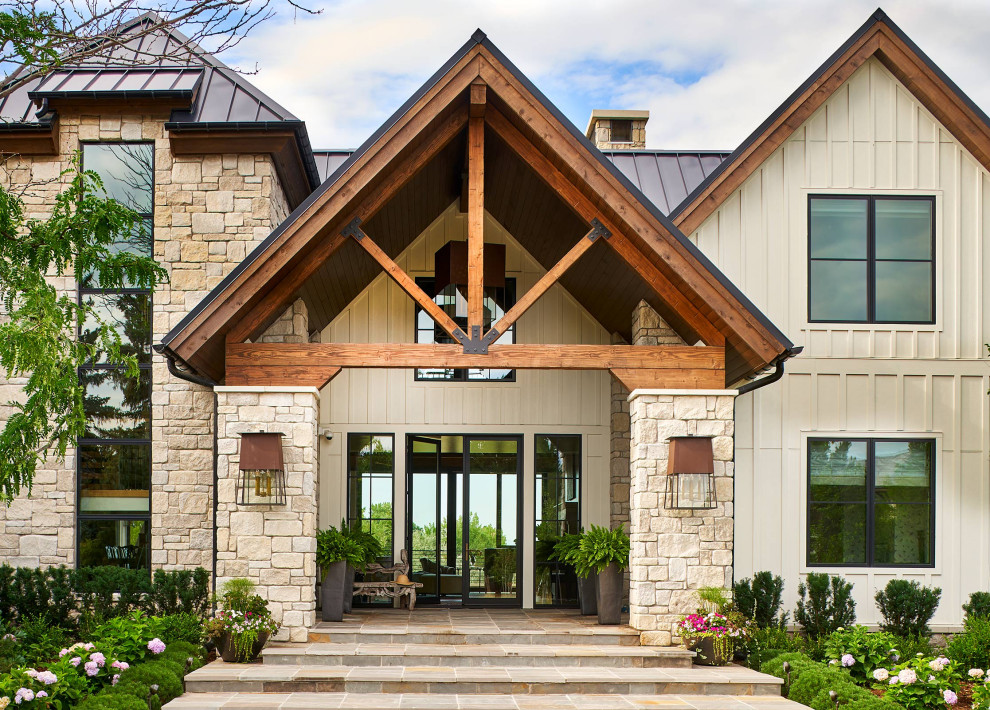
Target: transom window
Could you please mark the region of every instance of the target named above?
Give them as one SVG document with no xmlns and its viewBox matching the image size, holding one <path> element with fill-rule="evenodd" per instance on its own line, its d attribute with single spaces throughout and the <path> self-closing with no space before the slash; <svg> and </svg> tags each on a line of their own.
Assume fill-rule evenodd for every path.
<svg viewBox="0 0 990 710">
<path fill-rule="evenodd" d="M 808 566 L 932 567 L 934 563 L 934 439 L 808 439 Z"/>
<path fill-rule="evenodd" d="M 148 290 L 129 288 L 111 290 L 102 288 L 92 274 L 77 274 L 79 301 L 94 305 L 105 321 L 115 324 L 122 341 L 122 351 L 139 359 L 139 377 L 128 377 L 122 369 L 107 363 L 101 355 L 79 370 L 78 376 L 84 389 L 85 433 L 77 442 L 78 520 L 78 566 L 114 565 L 130 568 L 150 568 L 151 399 L 151 354 L 152 324 L 151 295 Z M 141 218 L 132 233 L 119 240 L 115 249 L 153 256 L 153 187 L 154 151 L 152 143 L 83 144 L 83 167 L 100 175 L 108 196 L 137 211 Z M 95 321 L 81 323 L 78 336 L 84 342 L 95 342 L 97 330 Z"/>
<path fill-rule="evenodd" d="M 809 322 L 930 324 L 934 322 L 934 197 L 876 196 L 816 196 L 809 197 Z"/>
<path fill-rule="evenodd" d="M 455 369 L 451 368 L 416 369 L 415 380 L 467 381 L 515 381 L 515 370 L 488 368 Z M 485 329 L 491 328 L 515 303 L 515 278 L 506 278 L 504 287 L 484 287 L 483 317 Z M 434 301 L 467 333 L 467 286 L 450 284 L 434 297 Z M 455 342 L 450 335 L 417 305 L 415 314 L 416 324 L 415 342 L 422 344 L 450 344 Z M 496 344 L 511 344 L 515 342 L 515 323 L 497 339 Z M 428 294 L 434 293 L 434 279 L 430 277 L 416 278 L 416 283 Z"/>
</svg>

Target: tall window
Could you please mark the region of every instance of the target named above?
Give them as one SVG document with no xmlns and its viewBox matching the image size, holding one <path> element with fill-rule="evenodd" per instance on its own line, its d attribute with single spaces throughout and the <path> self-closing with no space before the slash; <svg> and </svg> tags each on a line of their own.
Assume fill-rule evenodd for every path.
<svg viewBox="0 0 990 710">
<path fill-rule="evenodd" d="M 934 322 L 934 199 L 930 197 L 854 196 L 810 196 L 809 201 L 809 316 L 810 322 L 930 324 Z"/>
<path fill-rule="evenodd" d="M 107 322 L 116 323 L 124 351 L 139 358 L 140 375 L 134 379 L 99 356 L 78 371 L 84 391 L 85 433 L 77 442 L 78 520 L 78 566 L 115 565 L 130 568 L 149 568 L 150 554 L 151 410 L 151 292 L 136 288 L 104 289 L 92 274 L 77 274 L 80 301 L 93 305 Z M 108 143 L 83 145 L 83 168 L 100 174 L 108 196 L 134 209 L 142 218 L 132 234 L 120 240 L 115 248 L 153 256 L 153 145 L 149 143 Z M 85 342 L 96 342 L 96 323 L 91 321 L 81 324 L 78 337 Z"/>
<path fill-rule="evenodd" d="M 393 542 L 394 439 L 392 435 L 350 434 L 348 438 L 348 488 L 347 523 L 349 527 L 362 529 L 373 534 L 381 545 L 388 561 L 392 559 Z"/>
<path fill-rule="evenodd" d="M 515 379 L 515 371 L 508 369 L 476 368 L 463 369 L 443 368 L 416 369 L 416 380 L 473 381 L 511 381 Z M 485 287 L 483 313 L 485 329 L 491 328 L 515 303 L 515 279 L 506 278 L 504 288 Z M 434 297 L 434 301 L 467 333 L 467 286 L 450 284 Z M 450 335 L 417 305 L 416 310 L 416 343 L 427 344 L 449 344 L 454 342 Z M 515 342 L 515 323 L 497 339 L 496 344 L 510 344 Z M 416 283 L 428 294 L 434 293 L 434 278 L 416 278 Z"/>
<path fill-rule="evenodd" d="M 928 567 L 934 565 L 934 440 L 844 439 L 811 439 L 808 444 L 809 462 L 808 529 L 808 566 L 841 565 L 845 566 Z"/>
<path fill-rule="evenodd" d="M 579 533 L 581 526 L 581 435 L 537 435 L 535 442 L 535 496 L 536 508 L 535 531 L 535 601 L 536 605 L 573 606 L 577 604 L 577 585 L 573 567 L 549 559 L 555 544 L 563 535 Z"/>
</svg>

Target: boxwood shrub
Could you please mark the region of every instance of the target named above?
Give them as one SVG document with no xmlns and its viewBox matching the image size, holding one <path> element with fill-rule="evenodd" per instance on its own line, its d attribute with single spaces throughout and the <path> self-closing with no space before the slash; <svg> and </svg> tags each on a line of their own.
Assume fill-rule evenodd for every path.
<svg viewBox="0 0 990 710">
<path fill-rule="evenodd" d="M 792 681 L 787 697 L 792 701 L 806 705 L 810 705 L 822 691 L 827 695 L 828 691 L 852 688 L 856 687 L 850 676 L 846 671 L 816 663 L 815 666 L 803 668 L 797 679 Z"/>
<path fill-rule="evenodd" d="M 119 685 L 136 681 L 146 686 L 158 685 L 158 695 L 163 705 L 164 704 L 181 695 L 183 691 L 181 679 L 183 674 L 181 668 L 176 672 L 173 667 L 177 665 L 173 662 L 156 660 L 139 664 L 128 669 L 121 674 Z"/>
</svg>

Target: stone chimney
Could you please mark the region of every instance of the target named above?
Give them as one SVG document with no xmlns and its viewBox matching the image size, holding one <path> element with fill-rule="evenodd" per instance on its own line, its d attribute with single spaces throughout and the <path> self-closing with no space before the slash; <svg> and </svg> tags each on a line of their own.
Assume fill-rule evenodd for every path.
<svg viewBox="0 0 990 710">
<path fill-rule="evenodd" d="M 608 110 L 596 109 L 592 112 L 586 132 L 586 136 L 601 150 L 625 150 L 644 149 L 646 145 L 645 132 L 645 127 L 649 117 L 649 111 L 643 110 Z"/>
</svg>

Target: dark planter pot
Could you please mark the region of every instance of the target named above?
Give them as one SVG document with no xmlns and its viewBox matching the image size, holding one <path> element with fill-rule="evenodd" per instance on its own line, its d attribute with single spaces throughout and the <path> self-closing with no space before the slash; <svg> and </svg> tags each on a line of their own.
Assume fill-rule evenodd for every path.
<svg viewBox="0 0 990 710">
<path fill-rule="evenodd" d="M 321 586 L 321 617 L 324 622 L 339 622 L 343 620 L 344 606 L 344 588 L 346 581 L 346 569 L 347 565 L 345 561 L 330 563 Z"/>
<path fill-rule="evenodd" d="M 620 623 L 622 600 L 623 574 L 615 563 L 611 563 L 598 574 L 597 587 L 597 596 L 598 624 L 603 625 L 616 625 Z"/>
<path fill-rule="evenodd" d="M 230 632 L 226 632 L 220 640 L 218 647 L 219 654 L 223 661 L 229 663 L 238 662 L 235 658 L 235 650 Z M 252 648 L 250 657 L 242 661 L 249 662 L 255 660 L 261 652 L 269 639 L 269 633 L 260 634 Z"/>
<path fill-rule="evenodd" d="M 734 652 L 734 643 L 730 640 L 728 644 L 720 644 L 721 648 L 717 647 L 713 637 L 703 637 L 696 639 L 686 639 L 686 646 L 688 650 L 695 651 L 696 655 L 693 662 L 697 665 L 714 666 L 726 666 L 733 660 Z"/>
<path fill-rule="evenodd" d="M 587 578 L 577 577 L 578 591 L 578 596 L 581 615 L 595 615 L 598 613 L 597 598 L 597 574 L 591 573 Z"/>
<path fill-rule="evenodd" d="M 352 565 L 347 565 L 343 590 L 343 613 L 350 613 L 352 609 L 354 584 L 356 575 L 356 570 Z"/>
</svg>

